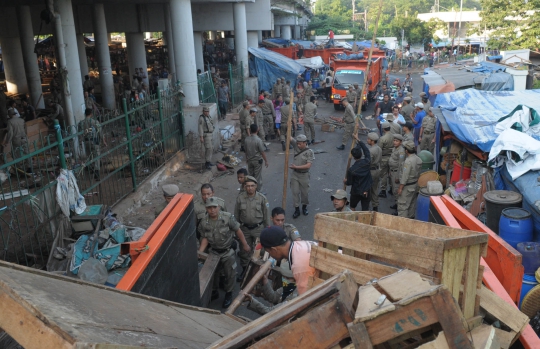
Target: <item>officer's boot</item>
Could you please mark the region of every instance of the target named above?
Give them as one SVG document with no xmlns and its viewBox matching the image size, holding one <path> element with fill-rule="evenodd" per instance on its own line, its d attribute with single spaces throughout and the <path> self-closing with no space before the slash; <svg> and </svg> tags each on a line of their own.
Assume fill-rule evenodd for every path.
<svg viewBox="0 0 540 349">
<path fill-rule="evenodd" d="M 341 146 L 337 147 L 335 147 L 339 150 L 344 150 L 345 149 L 345 145 L 343 143 Z"/>
<path fill-rule="evenodd" d="M 381 190 L 379 194 L 377 195 L 382 198 L 386 198 L 387 197 L 386 190 Z"/>
<path fill-rule="evenodd" d="M 296 207 L 293 216 L 294 219 L 298 218 L 300 215 L 300 211 L 299 207 Z"/>
<path fill-rule="evenodd" d="M 231 304 L 233 299 L 232 298 L 232 292 L 226 292 L 224 300 L 222 306 L 222 308 L 228 308 Z"/>
<path fill-rule="evenodd" d="M 307 216 L 309 213 L 307 209 L 307 205 L 302 205 L 302 211 L 303 215 Z"/>
<path fill-rule="evenodd" d="M 281 141 L 282 147 L 282 151 L 285 151 L 286 150 L 286 146 L 285 141 Z"/>
<path fill-rule="evenodd" d="M 377 212 L 378 212 L 378 207 L 374 207 L 373 206 L 372 211 Z"/>
<path fill-rule="evenodd" d="M 217 290 L 213 290 L 211 294 L 211 301 L 212 301 L 219 298 L 219 291 Z"/>
<path fill-rule="evenodd" d="M 390 209 L 397 209 L 397 204 L 393 204 L 395 205 L 390 206 Z"/>
<path fill-rule="evenodd" d="M 247 267 L 242 267 L 242 272 L 237 276 L 236 281 L 238 282 L 242 282 L 244 278 L 246 271 Z"/>
</svg>

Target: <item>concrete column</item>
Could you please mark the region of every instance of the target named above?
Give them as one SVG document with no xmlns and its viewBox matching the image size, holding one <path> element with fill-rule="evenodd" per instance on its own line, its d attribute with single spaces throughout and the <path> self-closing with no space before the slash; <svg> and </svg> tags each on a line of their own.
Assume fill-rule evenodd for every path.
<svg viewBox="0 0 540 349">
<path fill-rule="evenodd" d="M 277 25 L 274 25 L 274 37 L 277 38 L 281 37 L 281 26 Z"/>
<path fill-rule="evenodd" d="M 295 25 L 294 28 L 294 38 L 297 40 L 301 40 L 301 29 L 299 25 Z"/>
<path fill-rule="evenodd" d="M 110 109 L 116 109 L 115 97 L 115 93 L 110 56 L 108 41 L 110 37 L 107 32 L 106 20 L 105 18 L 104 5 L 100 3 L 93 5 L 93 21 L 95 45 L 95 49 L 101 86 L 101 91 L 103 107 Z"/>
<path fill-rule="evenodd" d="M 174 50 L 177 78 L 182 84 L 183 91 L 185 95 L 183 100 L 185 106 L 190 107 L 199 106 L 198 88 L 197 83 L 195 50 L 193 32 L 193 25 L 191 5 L 190 0 L 170 0 L 170 7 L 173 37 L 174 39 Z"/>
<path fill-rule="evenodd" d="M 163 36 L 166 37 L 166 41 L 168 53 L 168 70 L 171 77 L 171 81 L 176 81 L 176 69 L 175 65 L 174 44 L 173 35 L 171 23 L 171 17 L 170 10 L 168 4 L 164 4 L 165 8 L 165 27 L 166 31 Z"/>
<path fill-rule="evenodd" d="M 196 68 L 201 70 L 201 72 L 204 72 L 204 64 L 203 45 L 203 41 L 202 32 L 198 31 L 194 32 L 193 33 L 194 40 L 194 44 L 196 63 Z"/>
<path fill-rule="evenodd" d="M 107 38 L 108 40 L 108 44 L 111 45 L 112 43 L 112 33 L 108 33 Z"/>
<path fill-rule="evenodd" d="M 248 31 L 247 34 L 248 47 L 253 47 L 257 48 L 259 43 L 257 31 Z"/>
<path fill-rule="evenodd" d="M 89 73 L 88 62 L 86 54 L 86 48 L 84 42 L 84 34 L 77 34 L 76 36 L 78 51 L 79 59 L 80 63 L 81 77 L 83 77 Z"/>
<path fill-rule="evenodd" d="M 248 58 L 248 44 L 246 22 L 246 14 L 245 3 L 233 3 L 234 32 L 235 40 L 235 49 L 237 60 L 237 62 L 242 64 L 244 76 L 245 78 L 249 77 Z"/>
<path fill-rule="evenodd" d="M 262 41 L 262 36 L 263 38 L 262 32 L 260 29 L 258 32 L 257 30 L 258 43 L 261 43 Z"/>
<path fill-rule="evenodd" d="M 286 40 L 291 40 L 291 26 L 287 25 L 283 25 L 285 26 L 281 26 L 282 38 Z"/>
<path fill-rule="evenodd" d="M 63 37 L 66 62 L 66 67 L 68 75 L 70 97 L 73 110 L 73 121 L 68 116 L 67 121 L 70 126 L 74 126 L 79 121 L 84 119 L 84 110 L 85 106 L 79 57 L 76 35 L 72 4 L 71 0 L 54 0 L 54 6 L 56 11 L 59 15 L 61 19 L 61 26 Z M 65 113 L 69 115 L 69 110 Z"/>
<path fill-rule="evenodd" d="M 9 93 L 20 94 L 28 93 L 28 88 L 20 40 L 18 37 L 11 38 L 3 37 L 0 40 L 2 51 L 2 56 L 5 70 L 6 84 L 7 90 Z"/>
<path fill-rule="evenodd" d="M 42 89 L 39 68 L 37 62 L 37 57 L 34 51 L 34 37 L 30 10 L 29 6 L 21 6 L 17 8 L 17 16 L 19 33 L 26 78 L 28 89 L 30 96 L 30 103 L 37 108 L 42 109 L 44 108 L 44 99 L 42 95 Z"/>
<path fill-rule="evenodd" d="M 208 36 L 209 40 L 215 40 L 216 38 L 216 32 L 214 31 L 209 31 L 209 35 Z"/>
<path fill-rule="evenodd" d="M 142 68 L 147 76 L 147 68 L 146 53 L 144 43 L 144 37 L 143 33 L 125 33 L 127 50 L 128 56 L 128 62 L 130 78 L 132 79 L 135 74 L 135 69 Z M 143 80 L 148 87 L 148 77 Z"/>
</svg>

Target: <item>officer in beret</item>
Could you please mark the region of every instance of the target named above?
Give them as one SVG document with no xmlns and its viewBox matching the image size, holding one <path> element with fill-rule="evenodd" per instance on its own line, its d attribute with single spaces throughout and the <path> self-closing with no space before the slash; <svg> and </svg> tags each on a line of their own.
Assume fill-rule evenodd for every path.
<svg viewBox="0 0 540 349">
<path fill-rule="evenodd" d="M 294 149 L 295 153 L 293 163 L 289 166 L 293 171 L 290 184 L 293 196 L 293 202 L 295 207 L 295 211 L 292 218 L 296 218 L 300 216 L 300 204 L 302 204 L 302 212 L 304 215 L 308 215 L 307 205 L 309 204 L 309 200 L 308 196 L 309 190 L 310 169 L 315 158 L 312 150 L 308 148 L 307 141 L 307 137 L 302 134 L 296 137 L 295 140 L 292 136 L 290 142 Z"/>
<path fill-rule="evenodd" d="M 339 189 L 331 196 L 331 201 L 333 202 L 334 210 L 334 212 L 352 212 L 352 210 L 348 207 L 349 202 L 347 198 L 347 193 L 345 190 Z"/>
<path fill-rule="evenodd" d="M 382 151 L 382 155 L 380 165 L 380 172 L 381 190 L 378 196 L 383 198 L 387 197 L 386 191 L 387 185 L 388 180 L 389 170 L 388 162 L 393 149 L 394 148 L 393 143 L 394 138 L 391 129 L 390 123 L 384 121 L 381 126 L 384 134 L 379 141 L 379 145 Z"/>
<path fill-rule="evenodd" d="M 208 169 L 215 165 L 211 161 L 213 150 L 213 146 L 212 142 L 213 138 L 214 126 L 212 119 L 210 116 L 210 111 L 208 107 L 203 107 L 203 113 L 199 117 L 198 126 L 198 130 L 201 143 L 205 152 L 205 164 Z"/>
<path fill-rule="evenodd" d="M 397 197 L 396 195 L 397 191 L 397 187 L 399 183 L 399 174 L 406 157 L 404 148 L 402 147 L 403 137 L 401 134 L 393 134 L 393 145 L 394 147 L 388 163 L 389 167 L 390 179 L 390 184 L 395 198 L 395 204 L 390 207 L 392 209 L 397 209 Z"/>
<path fill-rule="evenodd" d="M 369 132 L 367 140 L 367 144 L 370 152 L 371 160 L 370 168 L 371 176 L 373 181 L 371 189 L 371 198 L 372 210 L 378 212 L 379 198 L 378 193 L 377 193 L 380 180 L 380 165 L 382 157 L 382 150 L 377 143 L 378 143 L 379 139 L 379 135 L 374 132 Z"/>
<path fill-rule="evenodd" d="M 165 200 L 164 202 L 158 205 L 155 209 L 155 217 L 157 218 L 166 207 L 170 201 L 174 198 L 175 195 L 179 193 L 179 188 L 177 185 L 171 184 L 167 184 L 162 186 L 163 196 Z"/>
<path fill-rule="evenodd" d="M 398 216 L 410 218 L 414 218 L 416 208 L 418 180 L 421 171 L 422 161 L 416 154 L 416 147 L 414 142 L 407 141 L 404 145 L 407 158 L 404 162 L 400 176 L 399 187 L 397 194 L 398 198 L 397 206 L 398 212 Z"/>
</svg>

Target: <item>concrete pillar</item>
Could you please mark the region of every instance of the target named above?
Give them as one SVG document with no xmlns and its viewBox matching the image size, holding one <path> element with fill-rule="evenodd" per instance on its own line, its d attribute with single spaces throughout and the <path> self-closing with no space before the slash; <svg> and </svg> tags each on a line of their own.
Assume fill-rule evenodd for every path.
<svg viewBox="0 0 540 349">
<path fill-rule="evenodd" d="M 246 22 L 246 14 L 245 3 L 233 3 L 234 32 L 235 38 L 235 50 L 238 64 L 242 63 L 244 76 L 245 78 L 249 77 L 248 58 L 248 44 Z"/>
<path fill-rule="evenodd" d="M 261 38 L 263 37 L 262 34 L 262 30 L 259 30 L 257 31 L 258 43 L 261 43 L 263 39 Z"/>
<path fill-rule="evenodd" d="M 108 40 L 108 44 L 111 45 L 112 43 L 112 33 L 108 33 L 107 38 Z"/>
<path fill-rule="evenodd" d="M 4 64 L 7 90 L 9 93 L 20 94 L 28 93 L 28 88 L 25 71 L 20 40 L 18 37 L 11 38 L 3 37 L 0 40 L 2 51 L 2 58 Z"/>
<path fill-rule="evenodd" d="M 43 96 L 39 68 L 37 62 L 37 57 L 34 51 L 34 37 L 30 10 L 29 6 L 21 6 L 17 8 L 17 17 L 20 40 L 27 84 L 30 97 L 30 103 L 37 108 L 43 109 L 45 105 Z"/>
<path fill-rule="evenodd" d="M 170 7 L 173 37 L 174 39 L 174 50 L 177 78 L 182 84 L 183 91 L 185 95 L 183 100 L 185 106 L 190 107 L 199 106 L 199 101 L 197 81 L 195 50 L 193 32 L 193 25 L 191 5 L 190 0 L 170 0 Z"/>
<path fill-rule="evenodd" d="M 258 46 L 259 41 L 258 40 L 258 36 L 257 31 L 248 31 L 247 34 L 248 47 L 253 47 L 257 48 Z"/>
<path fill-rule="evenodd" d="M 130 78 L 133 79 L 134 74 L 135 76 L 136 69 L 142 68 L 144 72 L 147 76 L 147 67 L 146 54 L 144 42 L 144 37 L 143 33 L 125 33 L 127 50 L 128 56 L 128 62 Z M 148 87 L 148 77 L 143 80 Z"/>
<path fill-rule="evenodd" d="M 301 32 L 300 28 L 301 29 L 299 25 L 295 25 L 294 28 L 294 38 L 297 40 L 301 40 Z"/>
<path fill-rule="evenodd" d="M 168 70 L 171 77 L 171 81 L 176 81 L 176 69 L 175 65 L 174 44 L 173 35 L 171 23 L 171 17 L 170 10 L 168 4 L 164 4 L 165 8 L 165 27 L 166 31 L 163 36 L 166 37 L 166 41 L 168 53 Z"/>
<path fill-rule="evenodd" d="M 216 32 L 214 31 L 209 31 L 208 39 L 211 40 L 215 40 L 216 38 Z"/>
<path fill-rule="evenodd" d="M 274 25 L 274 37 L 277 38 L 281 37 L 281 26 L 277 25 Z"/>
<path fill-rule="evenodd" d="M 88 62 L 86 54 L 86 48 L 84 42 L 84 34 L 77 34 L 76 37 L 80 64 L 81 76 L 82 78 L 89 73 Z"/>
<path fill-rule="evenodd" d="M 282 33 L 281 37 L 286 40 L 291 40 L 291 26 L 287 25 L 283 25 L 285 26 L 281 26 L 281 33 Z"/>
<path fill-rule="evenodd" d="M 61 19 L 61 26 L 64 44 L 66 63 L 66 67 L 68 75 L 70 97 L 73 110 L 73 119 L 67 116 L 67 121 L 70 126 L 74 126 L 79 121 L 84 119 L 84 110 L 85 106 L 79 57 L 76 35 L 72 4 L 71 0 L 54 0 L 54 6 L 56 11 L 59 15 Z M 69 115 L 69 110 L 65 113 Z"/>
<path fill-rule="evenodd" d="M 194 44 L 196 63 L 196 68 L 201 70 L 201 72 L 204 72 L 204 64 L 203 47 L 203 43 L 202 32 L 198 31 L 194 32 L 193 33 L 194 40 Z"/>
<path fill-rule="evenodd" d="M 93 4 L 93 21 L 95 45 L 95 49 L 101 86 L 102 103 L 104 108 L 111 109 L 116 109 L 115 97 L 115 93 L 108 41 L 110 37 L 107 32 L 106 20 L 105 17 L 104 7 L 103 3 Z"/>
</svg>

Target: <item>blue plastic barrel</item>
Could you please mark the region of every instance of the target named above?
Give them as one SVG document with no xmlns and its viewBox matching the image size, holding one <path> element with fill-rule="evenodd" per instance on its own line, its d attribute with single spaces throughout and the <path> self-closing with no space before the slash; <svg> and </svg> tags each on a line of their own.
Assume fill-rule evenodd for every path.
<svg viewBox="0 0 540 349">
<path fill-rule="evenodd" d="M 522 255 L 522 265 L 524 266 L 524 270 L 525 274 L 534 275 L 540 266 L 540 243 L 534 242 L 522 242 L 517 244 L 517 249 Z"/>
<path fill-rule="evenodd" d="M 538 284 L 538 283 L 534 275 L 524 275 L 523 279 L 522 288 L 520 296 L 519 308 L 521 309 L 521 304 L 527 293 Z"/>
<path fill-rule="evenodd" d="M 533 241 L 533 224 L 531 214 L 526 209 L 511 207 L 503 210 L 501 216 L 499 223 L 499 236 L 513 247 L 517 249 L 517 244 L 523 242 Z"/>
<path fill-rule="evenodd" d="M 416 211 L 415 215 L 415 219 L 420 221 L 429 222 L 430 196 L 442 195 L 442 193 L 434 194 L 429 193 L 427 187 L 425 188 L 421 188 L 417 199 Z"/>
</svg>

